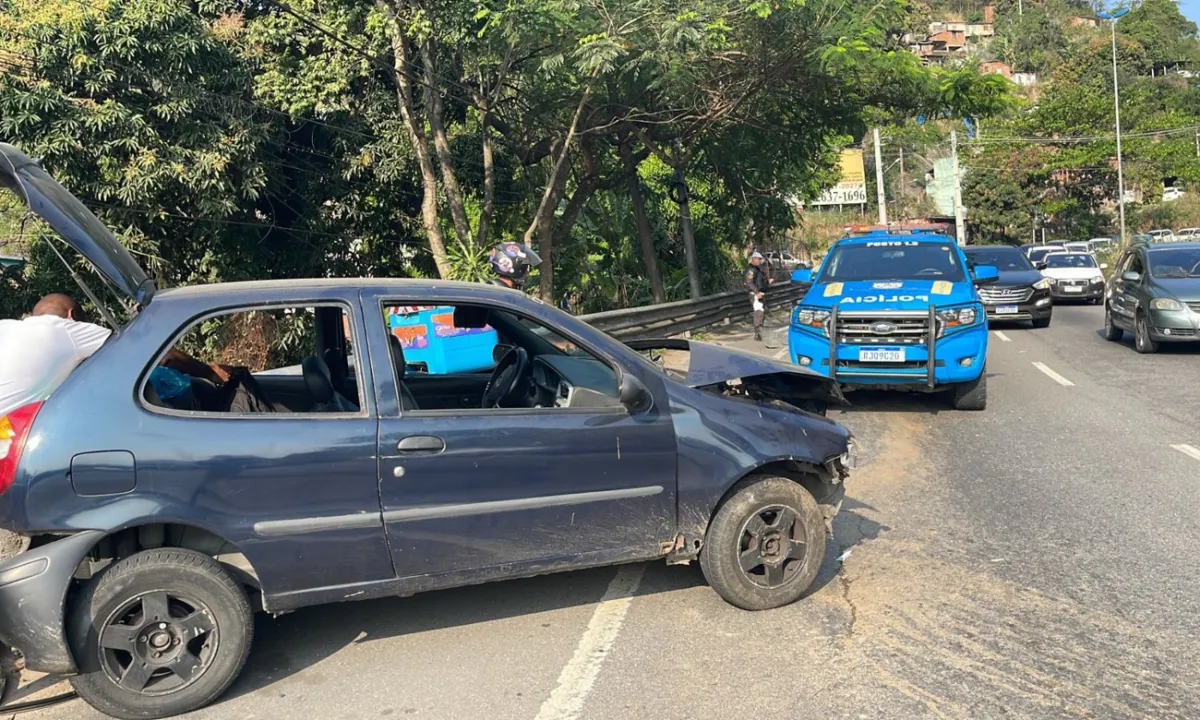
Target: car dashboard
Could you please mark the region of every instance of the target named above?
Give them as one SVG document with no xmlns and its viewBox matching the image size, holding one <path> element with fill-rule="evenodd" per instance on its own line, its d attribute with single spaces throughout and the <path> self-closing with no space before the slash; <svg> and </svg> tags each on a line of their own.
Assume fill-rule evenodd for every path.
<svg viewBox="0 0 1200 720">
<path fill-rule="evenodd" d="M 595 359 L 562 355 L 543 355 L 535 358 L 532 363 L 532 383 L 531 392 L 534 407 L 549 407 L 568 408 L 619 406 L 615 372 L 610 367 Z"/>
</svg>

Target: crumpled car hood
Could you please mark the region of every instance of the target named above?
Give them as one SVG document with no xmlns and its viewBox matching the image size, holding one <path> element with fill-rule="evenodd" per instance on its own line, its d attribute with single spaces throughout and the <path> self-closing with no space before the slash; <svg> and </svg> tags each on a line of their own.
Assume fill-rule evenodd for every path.
<svg viewBox="0 0 1200 720">
<path fill-rule="evenodd" d="M 673 350 L 690 352 L 685 382 L 690 387 L 697 388 L 725 382 L 768 376 L 795 397 L 822 401 L 834 404 L 845 404 L 845 399 L 837 383 L 827 377 L 792 364 L 781 362 L 752 353 L 698 341 L 665 338 L 627 341 L 626 345 L 635 350 Z"/>
</svg>

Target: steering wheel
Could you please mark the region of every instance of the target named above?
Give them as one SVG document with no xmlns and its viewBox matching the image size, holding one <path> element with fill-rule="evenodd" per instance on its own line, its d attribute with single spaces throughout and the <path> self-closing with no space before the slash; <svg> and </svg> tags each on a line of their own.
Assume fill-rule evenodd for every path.
<svg viewBox="0 0 1200 720">
<path fill-rule="evenodd" d="M 525 375 L 528 364 L 528 354 L 522 347 L 514 347 L 502 357 L 495 367 L 493 373 L 486 386 L 482 400 L 482 407 L 486 409 L 500 407 L 500 403 L 513 395 L 520 381 Z"/>
</svg>

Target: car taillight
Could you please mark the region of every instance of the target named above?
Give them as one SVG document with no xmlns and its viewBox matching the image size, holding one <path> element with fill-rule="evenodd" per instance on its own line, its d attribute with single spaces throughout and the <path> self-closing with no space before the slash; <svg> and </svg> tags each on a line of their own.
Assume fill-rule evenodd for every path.
<svg viewBox="0 0 1200 720">
<path fill-rule="evenodd" d="M 18 462 L 26 437 L 43 402 L 35 402 L 20 407 L 0 417 L 0 493 L 5 492 L 11 485 L 15 477 Z"/>
</svg>

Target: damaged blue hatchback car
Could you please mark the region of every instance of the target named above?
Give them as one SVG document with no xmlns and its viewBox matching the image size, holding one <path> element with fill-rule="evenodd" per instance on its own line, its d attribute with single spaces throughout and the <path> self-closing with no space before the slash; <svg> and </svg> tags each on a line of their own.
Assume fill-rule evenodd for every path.
<svg viewBox="0 0 1200 720">
<path fill-rule="evenodd" d="M 815 580 L 850 465 L 851 434 L 823 415 L 825 406 L 843 401 L 834 381 L 806 370 L 716 346 L 673 339 L 623 344 L 576 318 L 513 290 L 456 282 L 366 279 L 267 281 L 159 289 L 101 222 L 21 151 L 0 143 L 0 182 L 65 243 L 89 259 L 109 292 L 121 295 L 126 308 L 108 341 L 48 398 L 0 416 L 0 532 L 20 543 L 20 553 L 0 564 L 0 641 L 19 650 L 30 669 L 70 675 L 77 694 L 100 711 L 121 718 L 155 718 L 196 710 L 220 696 L 239 674 L 250 652 L 253 607 L 276 613 L 316 604 L 399 595 L 548 572 L 661 558 L 670 563 L 699 560 L 710 585 L 728 602 L 745 609 L 775 608 L 798 599 Z M 469 372 L 433 373 L 405 359 L 408 351 L 485 333 L 494 346 L 492 367 Z M 220 369 L 220 381 L 172 370 L 170 384 L 151 378 L 177 349 Z M 420 310 L 422 322 L 396 325 L 387 318 Z"/>
</svg>

